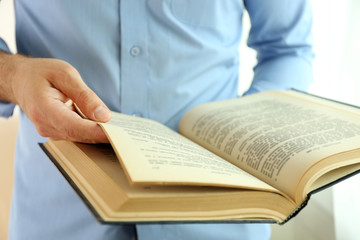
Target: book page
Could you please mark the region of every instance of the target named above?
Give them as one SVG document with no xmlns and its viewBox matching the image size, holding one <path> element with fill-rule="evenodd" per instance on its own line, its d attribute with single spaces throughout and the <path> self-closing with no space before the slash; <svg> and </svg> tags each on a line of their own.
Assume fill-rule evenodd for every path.
<svg viewBox="0 0 360 240">
<path fill-rule="evenodd" d="M 297 185 L 306 171 L 317 162 L 331 155 L 358 148 L 360 140 L 360 118 L 356 115 L 328 107 L 323 104 L 312 104 L 281 92 L 269 91 L 232 100 L 205 104 L 194 108 L 185 115 L 179 126 L 179 130 L 182 134 L 227 160 L 289 195 L 295 199 Z"/>
<path fill-rule="evenodd" d="M 75 190 L 81 197 L 100 222 L 116 223 L 143 222 L 149 221 L 154 222 L 164 221 L 168 222 L 201 221 L 224 221 L 242 220 L 263 221 L 274 220 L 282 222 L 296 209 L 295 204 L 276 192 L 256 191 L 244 189 L 204 186 L 186 186 L 156 185 L 146 186 L 140 185 L 136 186 L 130 185 L 128 180 L 110 144 L 88 144 L 49 140 L 42 145 L 46 147 L 46 153 Z"/>
<path fill-rule="evenodd" d="M 105 124 L 99 123 L 102 126 L 110 140 L 117 155 L 128 177 L 133 184 L 168 184 L 220 186 L 236 187 L 252 189 L 265 189 L 271 191 L 276 191 L 275 189 L 245 172 L 232 164 L 224 160 L 187 139 L 174 131 L 155 121 L 147 119 L 125 115 L 118 113 L 113 113 L 113 117 L 111 121 Z"/>
</svg>

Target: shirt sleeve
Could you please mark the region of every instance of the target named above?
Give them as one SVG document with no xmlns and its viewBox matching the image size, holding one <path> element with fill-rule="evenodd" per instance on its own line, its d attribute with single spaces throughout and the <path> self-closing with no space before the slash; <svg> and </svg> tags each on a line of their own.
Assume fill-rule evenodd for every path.
<svg viewBox="0 0 360 240">
<path fill-rule="evenodd" d="M 1 101 L 0 99 L 0 116 L 3 117 L 10 118 L 8 117 L 12 116 L 14 110 L 15 104 L 9 102 Z M 0 40 L 0 50 L 7 51 L 5 52 L 10 52 L 10 51 L 7 45 L 3 39 L 1 37 Z"/>
<path fill-rule="evenodd" d="M 248 41 L 248 46 L 257 51 L 257 64 L 254 68 L 254 79 L 249 89 L 245 94 L 253 93 L 270 89 L 276 89 L 285 90 L 290 88 L 294 88 L 305 91 L 307 90 L 313 78 L 312 69 L 312 60 L 314 55 L 312 48 L 313 43 L 312 34 L 312 12 L 309 0 L 245 0 L 245 5 L 250 17 L 251 25 Z"/>
</svg>

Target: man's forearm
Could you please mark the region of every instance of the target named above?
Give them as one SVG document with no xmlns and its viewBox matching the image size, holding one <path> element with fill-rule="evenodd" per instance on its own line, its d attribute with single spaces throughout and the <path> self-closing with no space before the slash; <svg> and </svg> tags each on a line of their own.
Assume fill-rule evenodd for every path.
<svg viewBox="0 0 360 240">
<path fill-rule="evenodd" d="M 17 102 L 13 91 L 12 84 L 12 80 L 16 72 L 16 68 L 19 63 L 21 62 L 21 58 L 23 58 L 23 56 L 18 55 L 14 55 L 1 50 L 0 51 L 0 100 L 3 101 L 11 102 L 17 104 Z"/>
</svg>

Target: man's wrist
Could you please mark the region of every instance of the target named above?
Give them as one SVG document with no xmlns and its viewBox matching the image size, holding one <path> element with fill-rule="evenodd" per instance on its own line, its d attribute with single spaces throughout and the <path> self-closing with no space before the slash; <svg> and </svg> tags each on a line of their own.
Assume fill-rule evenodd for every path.
<svg viewBox="0 0 360 240">
<path fill-rule="evenodd" d="M 0 100 L 10 102 L 17 104 L 18 104 L 14 90 L 13 85 L 15 78 L 17 74 L 17 70 L 20 66 L 25 58 L 25 57 L 17 54 L 13 54 L 0 50 Z"/>
</svg>

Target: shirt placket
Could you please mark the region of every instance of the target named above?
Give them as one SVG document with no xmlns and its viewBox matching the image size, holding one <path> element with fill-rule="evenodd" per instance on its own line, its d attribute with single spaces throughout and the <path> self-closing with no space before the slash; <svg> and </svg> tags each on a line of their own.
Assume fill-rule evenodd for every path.
<svg viewBox="0 0 360 240">
<path fill-rule="evenodd" d="M 120 0 L 120 17 L 121 51 L 121 97 L 121 109 L 123 113 L 146 117 L 148 114 L 147 108 L 148 104 L 148 80 L 148 66 L 147 62 L 148 56 L 147 37 L 148 39 L 146 4 L 146 0 Z"/>
</svg>

